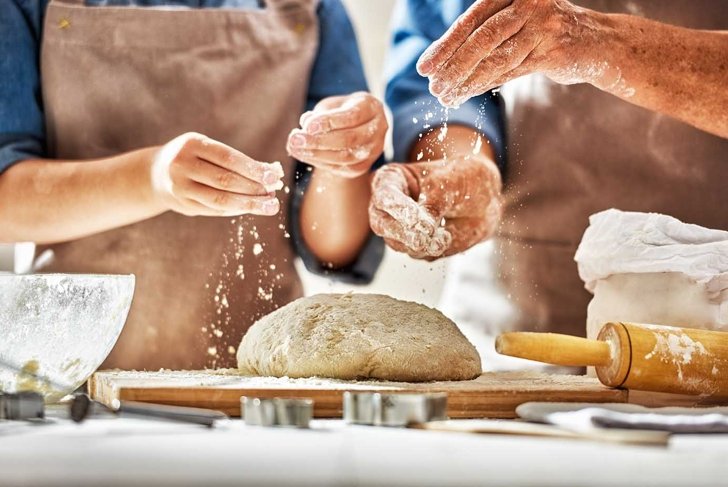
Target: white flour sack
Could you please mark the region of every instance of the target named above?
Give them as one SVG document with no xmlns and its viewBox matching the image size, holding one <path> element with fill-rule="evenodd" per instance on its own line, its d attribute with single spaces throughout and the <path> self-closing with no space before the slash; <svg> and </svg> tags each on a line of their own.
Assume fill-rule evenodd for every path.
<svg viewBox="0 0 728 487">
<path fill-rule="evenodd" d="M 595 338 L 603 324 L 610 321 L 623 321 L 728 331 L 728 231 L 714 230 L 682 222 L 673 217 L 654 213 L 627 212 L 611 209 L 593 215 L 575 255 L 581 279 L 585 282 L 585 288 L 595 295 L 588 306 L 587 337 Z"/>
</svg>

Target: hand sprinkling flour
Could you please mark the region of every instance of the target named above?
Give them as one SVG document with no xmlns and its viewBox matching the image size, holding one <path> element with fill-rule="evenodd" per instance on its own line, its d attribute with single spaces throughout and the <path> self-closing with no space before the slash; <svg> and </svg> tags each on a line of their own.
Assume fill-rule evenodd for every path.
<svg viewBox="0 0 728 487">
<path fill-rule="evenodd" d="M 559 84 L 588 83 L 633 104 L 672 116 L 719 136 L 728 137 L 728 92 L 725 88 L 728 38 L 723 31 L 690 29 L 662 23 L 633 15 L 605 13 L 576 6 L 565 0 L 478 0 L 454 22 L 448 31 L 422 54 L 417 65 L 418 73 L 430 78 L 430 91 L 444 106 L 457 107 L 467 100 L 524 75 L 541 73 Z"/>
<path fill-rule="evenodd" d="M 325 98 L 316 104 L 314 109 L 303 114 L 300 118 L 301 128 L 293 130 L 289 135 L 287 149 L 290 155 L 299 161 L 310 165 L 304 176 L 308 179 L 300 208 L 300 223 L 297 227 L 304 242 L 323 268 L 334 269 L 347 266 L 354 262 L 369 239 L 371 233 L 368 224 L 367 209 L 370 198 L 370 171 L 383 152 L 388 125 L 383 105 L 377 98 L 366 92 L 358 92 L 348 95 Z"/>
<path fill-rule="evenodd" d="M 619 86 L 622 90 L 628 90 L 618 68 L 592 58 L 593 54 L 588 52 L 588 44 L 583 42 L 590 34 L 591 23 L 582 9 L 562 0 L 497 0 L 477 2 L 436 42 L 421 57 L 417 66 L 419 73 L 430 77 L 430 90 L 446 106 L 458 106 L 471 97 L 481 94 L 510 80 L 529 73 L 542 72 L 555 81 L 563 84 L 588 83 Z"/>
<path fill-rule="evenodd" d="M 448 160 L 402 164 L 389 164 L 377 172 L 372 183 L 372 198 L 369 213 L 372 230 L 384 238 L 388 245 L 397 251 L 404 252 L 415 258 L 432 259 L 457 253 L 485 239 L 494 232 L 502 214 L 501 183 L 500 178 L 491 161 L 485 157 L 472 155 Z"/>
<path fill-rule="evenodd" d="M 224 144 L 197 133 L 186 133 L 172 140 L 157 151 L 151 169 L 151 178 L 156 198 L 164 208 L 189 216 L 235 216 L 244 214 L 275 215 L 280 210 L 280 204 L 274 193 L 282 188 L 283 169 L 279 162 L 267 163 L 256 161 L 239 151 Z"/>
<path fill-rule="evenodd" d="M 297 159 L 337 176 L 347 178 L 356 178 L 366 174 L 382 152 L 388 125 L 381 103 L 369 93 L 359 92 L 351 95 L 332 97 L 323 100 L 311 111 L 304 113 L 300 118 L 301 129 L 296 129 L 290 134 L 287 147 L 290 154 Z"/>
</svg>

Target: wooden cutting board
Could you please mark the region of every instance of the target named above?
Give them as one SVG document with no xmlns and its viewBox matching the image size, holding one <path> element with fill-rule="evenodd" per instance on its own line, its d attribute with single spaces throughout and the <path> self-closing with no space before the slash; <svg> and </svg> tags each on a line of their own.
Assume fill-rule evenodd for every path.
<svg viewBox="0 0 728 487">
<path fill-rule="evenodd" d="M 515 408 L 522 403 L 531 401 L 562 402 L 627 402 L 627 391 L 607 388 L 593 378 L 582 376 L 550 375 L 531 372 L 511 372 L 485 373 L 475 380 L 469 381 L 419 383 L 404 383 L 373 381 L 343 381 L 324 379 L 299 379 L 240 376 L 233 368 L 222 370 L 138 372 L 134 371 L 99 371 L 88 381 L 89 393 L 95 399 L 109 405 L 116 399 L 198 407 L 220 410 L 231 416 L 240 416 L 240 396 L 247 396 L 265 398 L 277 397 L 296 398 L 312 398 L 314 402 L 314 416 L 322 418 L 334 418 L 342 416 L 342 396 L 345 391 L 392 392 L 448 392 L 448 415 L 452 418 L 516 418 Z"/>
</svg>

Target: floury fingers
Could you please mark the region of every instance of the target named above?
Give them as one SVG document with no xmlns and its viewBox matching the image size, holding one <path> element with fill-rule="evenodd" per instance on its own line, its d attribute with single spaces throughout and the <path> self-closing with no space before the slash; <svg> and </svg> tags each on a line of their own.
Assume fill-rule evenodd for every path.
<svg viewBox="0 0 728 487">
<path fill-rule="evenodd" d="M 372 182 L 372 200 L 369 211 L 370 223 L 374 232 L 383 237 L 389 246 L 414 258 L 433 259 L 458 253 L 478 243 L 492 235 L 500 221 L 503 203 L 500 193 L 501 181 L 492 161 L 477 154 L 448 160 L 402 164 L 390 164 L 378 171 Z"/>
<path fill-rule="evenodd" d="M 358 178 L 368 173 L 371 167 L 382 154 L 388 125 L 382 103 L 369 93 L 359 92 L 346 96 L 337 96 L 324 99 L 311 111 L 304 113 L 300 120 L 301 128 L 292 131 L 288 140 L 287 148 L 290 155 L 319 169 L 344 178 Z"/>
<path fill-rule="evenodd" d="M 255 160 L 229 146 L 198 133 L 186 133 L 174 139 L 160 148 L 152 162 L 151 177 L 157 200 L 163 208 L 173 210 L 188 216 L 235 216 L 243 214 L 274 215 L 280 210 L 280 204 L 274 192 L 282 188 L 283 169 L 280 163 L 264 163 Z"/>
</svg>

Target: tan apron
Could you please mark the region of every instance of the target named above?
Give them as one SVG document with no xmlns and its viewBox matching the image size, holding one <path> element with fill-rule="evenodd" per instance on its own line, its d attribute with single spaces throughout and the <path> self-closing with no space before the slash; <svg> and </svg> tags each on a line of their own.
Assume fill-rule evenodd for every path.
<svg viewBox="0 0 728 487">
<path fill-rule="evenodd" d="M 587 85 L 561 86 L 538 74 L 508 83 L 503 90 L 507 106 L 509 167 L 505 183 L 506 213 L 497 244 L 500 281 L 520 312 L 515 328 L 585 335 L 586 311 L 591 296 L 583 287 L 573 257 L 591 214 L 609 208 L 670 214 L 686 222 L 719 229 L 728 229 L 728 140 L 714 136 L 671 118 L 637 107 Z M 656 0 L 642 1 L 576 1 L 582 6 L 605 12 L 631 13 L 667 23 L 701 29 L 727 29 L 728 23 L 724 1 L 706 1 L 694 6 L 687 2 Z"/>
<path fill-rule="evenodd" d="M 50 157 L 66 159 L 89 159 L 110 156 L 141 147 L 160 145 L 185 132 L 196 131 L 225 143 L 260 161 L 282 161 L 288 188 L 293 189 L 294 166 L 285 149 L 287 135 L 296 125 L 305 104 L 309 78 L 318 40 L 316 0 L 268 0 L 265 10 L 221 9 L 167 9 L 124 7 L 86 7 L 81 0 L 51 1 L 46 14 L 41 61 L 42 82 Z M 279 217 L 192 218 L 169 212 L 155 218 L 79 240 L 52 246 L 56 258 L 47 272 L 134 273 L 138 280 L 130 317 L 114 350 L 103 366 L 135 369 L 223 367 L 235 365 L 235 350 L 246 330 L 257 318 L 300 296 L 303 291 L 293 265 L 294 255 L 287 230 L 288 220 L 284 210 Z M 279 193 L 283 209 L 288 208 L 289 192 Z"/>
</svg>

